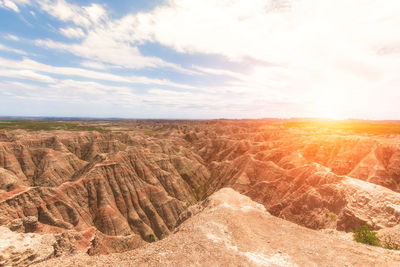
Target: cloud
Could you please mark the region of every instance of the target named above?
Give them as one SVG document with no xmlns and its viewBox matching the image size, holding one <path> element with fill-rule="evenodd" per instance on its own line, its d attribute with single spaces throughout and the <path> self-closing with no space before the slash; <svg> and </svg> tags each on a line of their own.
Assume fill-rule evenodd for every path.
<svg viewBox="0 0 400 267">
<path fill-rule="evenodd" d="M 59 80 L 55 83 L 49 84 L 45 87 L 29 83 L 12 81 L 4 82 L 0 82 L 2 89 L 0 93 L 20 99 L 51 102 L 76 103 L 88 105 L 94 103 L 108 105 L 112 104 L 119 105 L 128 105 L 139 104 L 143 98 L 143 94 L 138 94 L 134 92 L 135 88 L 120 86 L 112 86 L 90 81 L 79 81 L 68 79 L 63 80 Z"/>
<path fill-rule="evenodd" d="M 17 3 L 19 5 L 23 6 L 31 4 L 31 1 L 29 0 L 13 0 L 13 2 Z"/>
<path fill-rule="evenodd" d="M 99 23 L 101 20 L 106 18 L 107 16 L 106 12 L 103 7 L 97 4 L 91 4 L 93 5 L 83 7 L 83 8 L 85 11 L 90 20 L 94 23 Z"/>
<path fill-rule="evenodd" d="M 80 28 L 76 28 L 68 27 L 69 28 L 64 28 L 60 29 L 60 33 L 65 36 L 69 38 L 78 39 L 80 39 L 84 37 L 85 35 L 84 31 Z"/>
<path fill-rule="evenodd" d="M 49 14 L 54 17 L 62 21 L 67 22 L 73 22 L 75 25 L 80 26 L 87 28 L 95 23 L 99 23 L 103 20 L 107 19 L 105 10 L 101 5 L 97 4 L 92 4 L 89 6 L 83 6 L 74 5 L 69 3 L 64 0 L 40 0 L 38 2 L 41 9 Z"/>
<path fill-rule="evenodd" d="M 239 72 L 236 72 L 225 69 L 220 69 L 203 67 L 195 65 L 192 65 L 192 68 L 203 73 L 220 76 L 226 76 L 237 79 L 242 79 L 240 80 L 246 79 L 247 75 L 245 75 Z"/>
<path fill-rule="evenodd" d="M 70 43 L 57 42 L 53 40 L 37 40 L 36 44 L 45 47 L 74 54 L 74 55 L 103 63 L 111 64 L 126 68 L 138 69 L 141 68 L 168 68 L 190 75 L 198 74 L 197 72 L 183 68 L 177 64 L 167 62 L 157 57 L 142 55 L 138 47 L 139 43 L 130 35 L 131 32 L 129 28 L 132 28 L 128 19 L 116 20 L 111 20 L 108 15 L 103 6 L 97 4 L 93 4 L 86 6 L 80 6 L 71 4 L 63 0 L 54 1 L 48 0 L 42 0 L 38 2 L 41 10 L 62 21 L 67 22 L 71 22 L 78 26 L 85 28 L 87 33 L 80 28 L 67 27 L 60 30 L 61 34 L 70 38 L 82 39 L 81 42 L 72 44 Z"/>
<path fill-rule="evenodd" d="M 143 56 L 137 47 L 124 42 L 118 42 L 111 36 L 109 36 L 105 33 L 90 30 L 85 39 L 80 43 L 70 44 L 68 43 L 56 42 L 52 40 L 36 40 L 36 44 L 39 46 L 71 53 L 83 58 L 127 68 L 137 69 L 146 68 L 170 68 L 183 73 L 191 75 L 193 74 L 197 74 L 197 72 L 180 67 L 179 65 L 167 62 L 157 57 L 147 56 Z"/>
<path fill-rule="evenodd" d="M 108 39 L 107 36 L 90 32 L 83 42 L 79 44 L 70 44 L 58 42 L 51 40 L 37 40 L 36 43 L 39 46 L 45 47 L 62 51 L 66 51 L 81 57 L 89 59 L 112 64 L 129 68 L 135 68 L 152 67 L 173 65 L 174 64 L 169 64 L 158 58 L 154 57 L 146 57 L 141 55 L 137 47 L 133 47 L 127 44 L 119 44 L 112 39 Z"/>
<path fill-rule="evenodd" d="M 156 42 L 172 48 L 181 53 L 221 55 L 232 61 L 243 62 L 249 59 L 267 63 L 264 67 L 254 66 L 250 74 L 235 74 L 228 70 L 213 70 L 200 67 L 196 70 L 215 75 L 233 77 L 226 85 L 235 87 L 235 91 L 245 87 L 249 94 L 261 95 L 267 92 L 284 94 L 290 99 L 302 99 L 304 115 L 324 113 L 329 116 L 322 106 L 332 106 L 333 112 L 340 109 L 342 114 L 359 114 L 363 111 L 367 113 L 376 93 L 380 91 L 379 86 L 385 83 L 385 95 L 400 95 L 394 82 L 388 82 L 395 77 L 394 71 L 400 68 L 400 60 L 393 55 L 399 53 L 400 36 L 396 33 L 400 23 L 400 2 L 395 0 L 387 1 L 384 5 L 381 1 L 343 0 L 332 1 L 324 0 L 277 0 L 273 1 L 255 0 L 251 1 L 243 0 L 198 1 L 182 0 L 171 0 L 149 12 L 126 16 L 119 23 L 124 24 L 130 39 L 139 42 Z M 360 94 L 365 101 L 359 103 Z"/>
<path fill-rule="evenodd" d="M 18 7 L 13 1 L 9 0 L 0 0 L 0 7 L 4 7 L 3 8 L 14 10 L 13 11 L 18 13 L 19 12 L 19 8 Z"/>
<path fill-rule="evenodd" d="M 27 5 L 31 3 L 30 0 L 0 0 L 0 8 L 10 9 L 11 10 L 18 13 L 20 12 L 20 9 L 17 7 L 19 6 L 23 6 Z"/>
<path fill-rule="evenodd" d="M 16 49 L 6 46 L 2 44 L 0 44 L 0 50 L 5 51 L 16 53 L 17 54 L 26 55 L 28 54 L 24 51 L 17 49 Z"/>
<path fill-rule="evenodd" d="M 310 0 L 291 1 L 287 0 L 253 0 L 250 5 L 246 0 L 197 1 L 183 0 L 171 0 L 151 11 L 128 15 L 113 21 L 101 12 L 97 17 L 105 18 L 99 23 L 93 23 L 82 43 L 72 44 L 61 43 L 50 40 L 37 40 L 38 45 L 69 52 L 81 57 L 126 68 L 153 68 L 168 67 L 187 74 L 197 74 L 202 73 L 221 76 L 232 79 L 221 88 L 231 87 L 230 91 L 245 91 L 249 94 L 286 94 L 288 99 L 308 98 L 315 103 L 327 101 L 321 91 L 330 98 L 340 102 L 340 98 L 334 98 L 336 90 L 358 92 L 359 85 L 372 90 L 383 77 L 388 75 L 388 66 L 395 66 L 399 65 L 394 58 L 384 57 L 389 53 L 397 53 L 397 45 L 400 40 L 395 30 L 400 23 L 397 13 L 400 9 L 398 2 L 392 0 L 389 5 L 383 5 L 376 1 L 364 2 L 360 0 L 351 1 L 339 0 L 334 2 L 325 0 L 318 1 Z M 155 57 L 144 57 L 137 47 L 147 42 L 155 42 L 172 48 L 181 53 L 201 53 L 224 56 L 229 60 L 241 62 L 251 59 L 266 63 L 261 67 L 258 62 L 251 68 L 251 73 L 240 73 L 222 69 L 215 69 L 196 66 L 191 70 L 186 70 L 175 64 L 169 63 Z"/>
<path fill-rule="evenodd" d="M 65 24 L 59 33 L 72 39 L 65 43 L 53 40 L 36 40 L 35 45 L 72 54 L 80 58 L 81 67 L 71 68 L 51 66 L 27 59 L 19 61 L 0 61 L 2 66 L 13 66 L 13 70 L 29 70 L 37 74 L 72 79 L 76 77 L 90 80 L 129 84 L 139 83 L 153 86 L 187 90 L 168 90 L 164 88 L 153 88 L 146 97 L 131 94 L 130 90 L 115 90 L 114 99 L 139 99 L 149 105 L 174 106 L 175 111 L 191 107 L 213 109 L 220 114 L 244 114 L 258 116 L 346 116 L 384 116 L 384 112 L 394 114 L 397 107 L 393 99 L 399 100 L 400 36 L 397 32 L 400 26 L 400 2 L 396 0 L 379 1 L 375 0 L 217 0 L 168 0 L 152 10 L 129 14 L 116 18 L 109 14 L 105 5 L 89 4 L 82 6 L 71 4 L 64 0 L 41 0 L 33 4 Z M 119 75 L 108 72 L 111 68 L 116 69 L 167 68 L 171 71 L 198 76 L 192 77 L 196 87 L 166 80 L 137 76 Z M 200 60 L 206 67 L 195 61 L 190 69 L 183 68 L 179 62 L 172 63 L 155 56 L 142 54 L 141 47 L 150 43 L 174 49 L 183 59 L 202 58 L 203 54 L 208 54 L 207 60 Z M 74 88 L 87 86 L 99 90 L 99 85 L 75 83 Z M 383 111 L 371 112 L 371 106 L 381 106 Z M 217 67 L 215 62 L 224 61 L 223 67 Z M 0 49 L 10 51 L 10 47 L 0 46 Z M 18 7 L 21 3 L 13 1 Z M 190 54 L 196 57 L 185 57 Z M 72 86 L 72 82 L 64 83 Z"/>
<path fill-rule="evenodd" d="M 88 79 L 92 79 L 120 83 L 143 84 L 151 84 L 186 89 L 193 89 L 194 87 L 189 85 L 177 83 L 168 80 L 158 79 L 154 79 L 142 76 L 136 76 L 132 75 L 126 76 L 114 74 L 106 72 L 95 71 L 81 68 L 67 67 L 58 67 L 50 65 L 40 63 L 36 61 L 26 58 L 22 60 L 13 60 L 2 58 L 0 56 L 0 66 L 9 66 L 9 68 L 17 70 L 28 70 L 38 72 L 42 72 L 55 75 L 70 76 L 82 77 Z"/>
<path fill-rule="evenodd" d="M 20 40 L 19 37 L 16 36 L 11 34 L 7 34 L 5 38 L 13 41 L 19 41 Z"/>
<path fill-rule="evenodd" d="M 240 60 L 246 57 L 250 57 L 264 61 L 289 64 L 313 56 L 311 60 L 322 59 L 318 53 L 333 52 L 336 57 L 341 52 L 347 52 L 360 47 L 364 52 L 369 46 L 377 41 L 392 41 L 400 38 L 392 35 L 399 22 L 396 11 L 400 11 L 400 4 L 393 0 L 384 5 L 377 1 L 366 2 L 361 0 L 350 1 L 340 0 L 334 2 L 325 0 L 274 1 L 254 0 L 250 3 L 246 0 L 223 0 L 219 1 L 207 0 L 202 1 L 180 0 L 170 0 L 167 4 L 147 13 L 141 13 L 133 17 L 128 17 L 120 21 L 131 21 L 131 36 L 139 41 L 147 40 L 154 41 L 172 47 L 178 51 L 188 53 L 206 53 L 223 55 L 234 60 Z"/>
<path fill-rule="evenodd" d="M 53 83 L 57 80 L 46 75 L 40 74 L 31 70 L 16 70 L 4 69 L 0 68 L 0 76 L 6 77 L 10 77 L 15 78 L 41 82 L 48 83 Z"/>
<path fill-rule="evenodd" d="M 84 67 L 92 69 L 105 70 L 111 68 L 115 68 L 115 66 L 109 65 L 104 64 L 99 62 L 93 61 L 91 61 L 87 60 L 89 61 L 84 61 L 80 62 L 80 65 Z"/>
</svg>

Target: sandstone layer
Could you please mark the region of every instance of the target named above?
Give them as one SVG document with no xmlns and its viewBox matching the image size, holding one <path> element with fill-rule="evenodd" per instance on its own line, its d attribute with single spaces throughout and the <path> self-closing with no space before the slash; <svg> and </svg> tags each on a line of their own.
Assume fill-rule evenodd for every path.
<svg viewBox="0 0 400 267">
<path fill-rule="evenodd" d="M 67 131 L 27 132 L 20 130 L 2 133 L 0 140 L 0 224 L 16 232 L 55 235 L 60 248 L 55 250 L 54 256 L 65 255 L 65 251 L 82 252 L 91 255 L 130 250 L 167 237 L 181 221 L 188 208 L 225 187 L 230 187 L 261 204 L 273 215 L 312 229 L 333 229 L 349 232 L 365 224 L 376 230 L 385 231 L 392 236 L 400 235 L 397 227 L 400 223 L 400 135 L 373 135 L 327 130 L 314 130 L 286 127 L 279 121 L 221 121 L 163 121 L 103 122 L 109 132 L 77 132 Z"/>
<path fill-rule="evenodd" d="M 326 232 L 311 230 L 270 215 L 263 206 L 232 190 L 224 188 L 214 194 L 196 208 L 197 213 L 183 223 L 169 236 L 161 241 L 150 244 L 133 251 L 117 254 L 91 257 L 83 255 L 57 258 L 44 263 L 39 266 L 114 266 L 116 262 L 120 266 L 284 266 L 395 266 L 400 264 L 400 252 L 387 250 L 356 243 L 348 235 L 334 231 Z"/>
</svg>

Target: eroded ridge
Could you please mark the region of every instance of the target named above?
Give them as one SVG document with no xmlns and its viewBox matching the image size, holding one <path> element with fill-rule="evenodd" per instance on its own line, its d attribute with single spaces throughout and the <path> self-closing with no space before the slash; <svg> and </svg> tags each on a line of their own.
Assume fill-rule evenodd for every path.
<svg viewBox="0 0 400 267">
<path fill-rule="evenodd" d="M 0 133 L 0 225 L 6 226 L 16 232 L 28 232 L 56 234 L 60 243 L 68 243 L 68 250 L 79 250 L 90 254 L 94 254 L 128 250 L 142 246 L 147 242 L 163 239 L 173 231 L 187 208 L 206 198 L 221 188 L 230 187 L 262 204 L 271 214 L 313 229 L 331 228 L 348 232 L 365 223 L 375 230 L 381 229 L 388 233 L 399 233 L 394 230 L 400 221 L 400 135 L 376 135 L 327 130 L 311 131 L 307 129 L 286 126 L 281 121 L 165 121 L 103 122 L 107 127 L 107 132 L 75 132 L 65 131 L 27 132 L 18 130 Z M 60 248 L 57 253 L 62 254 L 64 250 Z"/>
</svg>

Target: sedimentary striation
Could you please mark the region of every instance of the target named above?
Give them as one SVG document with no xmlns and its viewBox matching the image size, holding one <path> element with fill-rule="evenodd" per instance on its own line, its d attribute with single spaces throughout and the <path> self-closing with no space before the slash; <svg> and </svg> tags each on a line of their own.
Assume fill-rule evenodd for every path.
<svg viewBox="0 0 400 267">
<path fill-rule="evenodd" d="M 351 235 L 338 232 L 320 231 L 311 230 L 271 215 L 267 212 L 263 206 L 229 188 L 225 188 L 218 191 L 192 209 L 192 215 L 180 225 L 176 229 L 172 234 L 160 241 L 146 245 L 136 250 L 118 254 L 92 257 L 85 255 L 57 258 L 41 264 L 39 266 L 88 266 L 92 265 L 113 266 L 117 263 L 121 266 L 266 266 L 394 266 L 400 262 L 400 253 L 377 247 L 373 247 L 353 242 Z"/>
<path fill-rule="evenodd" d="M 93 255 L 124 251 L 140 247 L 147 243 L 165 238 L 182 222 L 188 208 L 205 199 L 222 188 L 229 187 L 261 204 L 273 215 L 312 229 L 324 229 L 328 228 L 349 232 L 361 225 L 367 224 L 373 229 L 387 232 L 396 235 L 400 219 L 400 135 L 372 135 L 326 130 L 312 131 L 305 129 L 285 127 L 278 121 L 223 121 L 159 122 L 152 121 L 109 123 L 107 132 L 81 132 L 59 131 L 36 132 L 14 131 L 0 133 L 0 224 L 18 233 L 53 234 L 58 245 L 53 255 L 61 255 L 75 250 Z"/>
</svg>

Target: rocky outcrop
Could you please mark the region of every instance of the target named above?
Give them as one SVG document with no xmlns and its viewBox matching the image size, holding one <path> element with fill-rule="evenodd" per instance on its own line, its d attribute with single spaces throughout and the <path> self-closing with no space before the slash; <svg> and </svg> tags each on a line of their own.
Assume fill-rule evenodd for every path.
<svg viewBox="0 0 400 267">
<path fill-rule="evenodd" d="M 186 212 L 188 207 L 205 199 L 221 188 L 230 187 L 260 203 L 273 215 L 313 229 L 331 228 L 350 232 L 364 223 L 375 229 L 394 229 L 400 222 L 400 140 L 398 136 L 371 136 L 337 132 L 314 132 L 283 127 L 279 122 L 261 121 L 242 121 L 164 122 L 146 121 L 142 122 L 116 122 L 118 130 L 105 133 L 56 131 L 27 133 L 23 131 L 4 132 L 0 140 L 0 224 L 16 232 L 64 235 L 58 245 L 66 251 L 80 251 L 91 254 L 114 252 L 141 247 L 145 243 L 165 238 L 186 218 L 197 211 Z"/>
<path fill-rule="evenodd" d="M 223 129 L 219 129 L 219 135 L 207 138 L 207 135 L 191 143 L 207 162 L 211 173 L 208 195 L 225 186 L 229 186 L 263 204 L 272 214 L 314 229 L 333 228 L 350 232 L 364 223 L 375 229 L 390 227 L 399 224 L 400 198 L 397 187 L 400 180 L 396 171 L 400 165 L 396 165 L 400 139 L 399 138 L 376 136 L 360 136 L 352 134 L 310 134 L 306 131 L 301 132 L 285 129 L 278 132 L 273 128 L 267 128 L 260 123 L 244 124 L 242 128 L 235 124 L 228 124 Z"/>
<path fill-rule="evenodd" d="M 215 193 L 195 208 L 196 212 L 179 226 L 173 233 L 161 241 L 150 244 L 133 251 L 96 257 L 81 256 L 57 258 L 41 264 L 41 266 L 89 266 L 94 264 L 104 266 L 112 266 L 118 263 L 118 266 L 180 266 L 389 266 L 395 266 L 400 264 L 400 253 L 396 251 L 386 250 L 382 248 L 368 246 L 353 241 L 351 235 L 341 233 L 333 230 L 324 232 L 308 229 L 273 216 L 268 213 L 263 206 L 238 193 L 231 189 L 225 188 Z"/>
<path fill-rule="evenodd" d="M 54 236 L 50 234 L 41 235 L 37 234 L 29 234 L 15 233 L 5 227 L 0 226 L 0 266 L 25 266 L 36 262 L 40 262 L 50 258 L 54 255 L 54 247 L 56 240 Z"/>
<path fill-rule="evenodd" d="M 104 235 L 93 227 L 88 228 L 84 231 L 79 232 L 74 230 L 70 230 L 57 234 L 47 234 L 25 233 L 16 231 L 12 227 L 8 228 L 0 226 L 0 266 L 27 266 L 36 263 L 42 264 L 43 261 L 56 257 L 76 255 L 94 255 L 128 251 L 142 246 L 147 243 L 137 235 L 121 236 L 112 236 Z"/>
<path fill-rule="evenodd" d="M 201 162 L 201 158 L 188 149 L 169 141 L 147 140 L 142 137 L 134 142 L 134 137 L 117 135 L 113 136 L 96 134 L 85 136 L 79 135 L 75 136 L 51 138 L 45 141 L 37 140 L 25 141 L 32 146 L 24 149 L 31 159 L 33 170 L 28 171 L 27 164 L 21 164 L 18 150 L 5 149 L 3 167 L 10 168 L 4 172 L 11 177 L 20 176 L 17 188 L 5 192 L 0 203 L 0 223 L 4 225 L 31 216 L 37 218 L 38 225 L 36 232 L 62 232 L 72 229 L 81 231 L 93 226 L 105 235 L 123 236 L 136 235 L 147 241 L 155 241 L 168 235 L 175 225 L 180 213 L 188 206 L 196 202 L 201 197 L 203 185 L 209 178 L 209 171 Z M 3 143 L 3 147 L 12 148 L 14 144 Z M 99 154 L 88 156 L 94 151 Z M 29 176 L 29 172 L 35 175 Z"/>
</svg>

